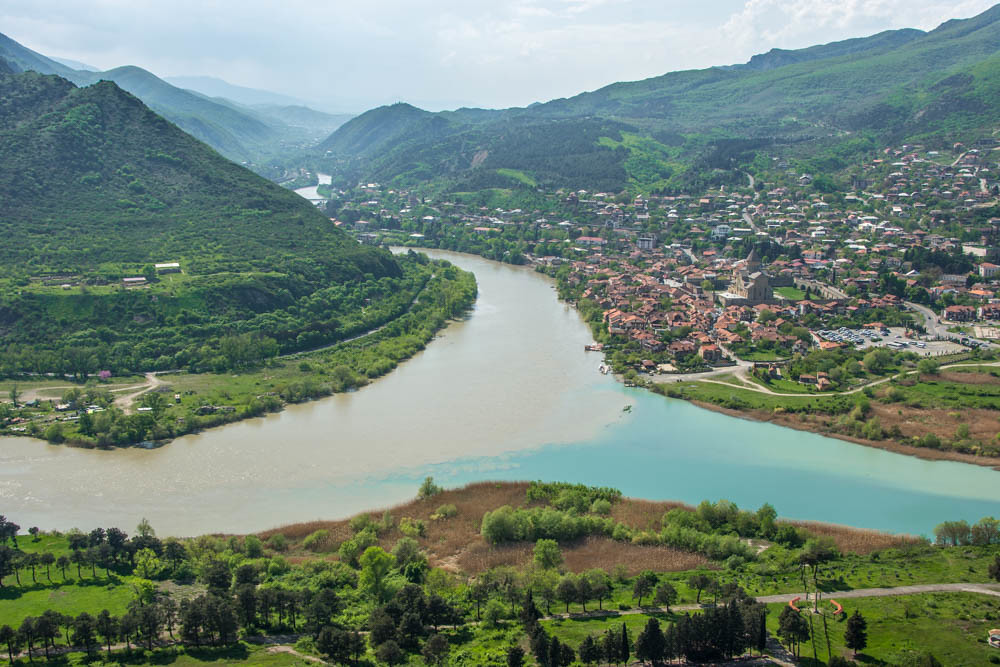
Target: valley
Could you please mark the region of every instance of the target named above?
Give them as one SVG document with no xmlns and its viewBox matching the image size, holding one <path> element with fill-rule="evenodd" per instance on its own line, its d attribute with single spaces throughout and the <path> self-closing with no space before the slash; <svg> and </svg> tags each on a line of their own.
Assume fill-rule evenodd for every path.
<svg viewBox="0 0 1000 667">
<path fill-rule="evenodd" d="M 660 664 L 877 665 L 912 667 L 1000 663 L 1000 360 L 1000 5 L 957 19 L 916 3 L 922 24 L 866 15 L 884 31 L 850 38 L 824 20 L 857 20 L 855 8 L 829 7 L 814 20 L 841 40 L 794 50 L 773 47 L 777 39 L 802 40 L 811 7 L 762 32 L 760 2 L 701 34 L 707 48 L 767 46 L 741 64 L 659 69 L 661 45 L 682 49 L 684 14 L 716 8 L 643 8 L 643 18 L 622 24 L 631 7 L 538 1 L 476 13 L 476 6 L 310 7 L 309 17 L 247 4 L 225 17 L 213 3 L 192 11 L 105 4 L 69 21 L 70 6 L 5 8 L 5 29 L 40 51 L 0 34 L 0 588 L 0 645 L 12 664 L 488 665 L 497 667 Z M 559 92 L 574 84 L 586 92 L 504 108 L 449 107 L 432 99 L 473 99 L 477 85 L 528 90 L 535 73 L 514 68 L 507 42 Z M 405 96 L 384 83 L 402 72 L 429 89 Z M 590 51 L 558 64 L 582 28 Z M 612 70 L 615 57 L 641 51 L 648 62 Z"/>
</svg>

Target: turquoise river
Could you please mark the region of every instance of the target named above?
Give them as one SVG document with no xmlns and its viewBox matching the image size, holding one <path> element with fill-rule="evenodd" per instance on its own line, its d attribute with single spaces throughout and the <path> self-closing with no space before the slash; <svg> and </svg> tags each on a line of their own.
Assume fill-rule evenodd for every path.
<svg viewBox="0 0 1000 667">
<path fill-rule="evenodd" d="M 298 521 L 343 517 L 359 511 L 389 506 L 413 497 L 420 480 L 428 474 L 447 487 L 480 480 L 546 479 L 616 486 L 629 496 L 687 501 L 727 498 L 746 508 L 770 502 L 782 516 L 926 535 L 942 520 L 1000 516 L 1000 472 L 965 464 L 926 461 L 780 427 L 733 418 L 624 386 L 598 372 L 600 356 L 582 351 L 591 336 L 575 310 L 557 300 L 551 281 L 529 269 L 500 265 L 474 256 L 432 251 L 477 275 L 481 293 L 472 314 L 444 330 L 423 352 L 363 390 L 287 409 L 281 413 L 182 438 L 156 450 L 93 451 L 54 446 L 26 438 L 0 438 L 0 511 L 23 526 L 55 528 L 134 525 L 145 516 L 162 535 L 252 531 Z"/>
</svg>

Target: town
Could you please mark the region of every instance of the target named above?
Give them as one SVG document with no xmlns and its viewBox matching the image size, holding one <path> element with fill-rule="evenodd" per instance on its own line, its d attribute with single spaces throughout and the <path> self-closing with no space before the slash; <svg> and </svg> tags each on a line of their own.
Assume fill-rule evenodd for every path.
<svg viewBox="0 0 1000 667">
<path fill-rule="evenodd" d="M 989 137 L 969 147 L 957 143 L 949 154 L 910 144 L 887 149 L 842 177 L 850 189 L 838 190 L 832 178 L 801 173 L 776 157 L 767 182 L 749 176 L 745 187 L 711 189 L 700 196 L 624 195 L 578 191 L 531 197 L 534 209 L 476 206 L 455 196 L 441 201 L 373 184 L 338 194 L 335 224 L 353 229 L 362 242 L 465 250 L 503 261 L 532 264 L 560 278 L 569 291 L 563 295 L 599 306 L 601 330 L 643 353 L 637 371 L 686 376 L 741 362 L 765 363 L 768 373 L 780 373 L 779 363 L 814 350 L 885 348 L 936 357 L 988 346 L 1000 336 L 998 287 L 1000 218 L 993 217 L 1000 189 L 996 141 Z M 837 388 L 838 382 L 808 374 L 798 379 L 821 390 Z"/>
</svg>

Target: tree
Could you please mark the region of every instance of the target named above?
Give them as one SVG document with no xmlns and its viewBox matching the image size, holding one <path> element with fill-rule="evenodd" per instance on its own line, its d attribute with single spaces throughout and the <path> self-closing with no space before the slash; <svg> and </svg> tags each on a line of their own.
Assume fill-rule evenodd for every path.
<svg viewBox="0 0 1000 667">
<path fill-rule="evenodd" d="M 917 364 L 917 370 L 922 375 L 937 375 L 940 367 L 939 362 L 930 358 L 923 358 Z"/>
<path fill-rule="evenodd" d="M 559 567 L 563 561 L 562 555 L 557 542 L 551 539 L 540 539 L 536 541 L 534 549 L 534 562 L 540 567 L 544 569 L 554 569 Z"/>
<path fill-rule="evenodd" d="M 73 629 L 74 631 L 73 640 L 75 644 L 84 646 L 88 656 L 91 656 L 96 639 L 96 626 L 95 619 L 88 613 L 82 612 L 73 620 Z"/>
<path fill-rule="evenodd" d="M 107 651 L 109 656 L 111 655 L 111 649 L 113 641 L 117 638 L 119 630 L 118 622 L 116 618 L 112 616 L 108 610 L 104 609 L 98 615 L 95 622 L 95 628 L 97 633 L 104 641 L 107 647 Z"/>
<path fill-rule="evenodd" d="M 603 657 L 608 663 L 617 664 L 621 662 L 620 647 L 620 640 L 617 633 L 612 628 L 606 630 L 601 642 L 601 648 Z"/>
<path fill-rule="evenodd" d="M 351 634 L 344 630 L 326 625 L 319 633 L 316 643 L 317 649 L 336 663 L 345 663 L 349 661 L 353 654 L 353 648 L 351 638 Z"/>
<path fill-rule="evenodd" d="M 23 644 L 23 640 L 15 629 L 8 625 L 0 626 L 0 642 L 6 645 L 10 664 L 14 665 L 14 657 L 15 653 L 19 653 Z"/>
<path fill-rule="evenodd" d="M 56 566 L 61 570 L 62 578 L 65 582 L 66 576 L 66 569 L 70 566 L 71 562 L 69 558 L 65 554 L 61 554 L 56 560 Z"/>
<path fill-rule="evenodd" d="M 139 633 L 146 641 L 148 650 L 152 650 L 152 642 L 159 637 L 160 631 L 163 625 L 163 619 L 158 606 L 154 604 L 144 604 L 139 606 L 134 606 L 130 613 L 135 613 Z M 221 629 L 219 626 L 219 619 L 216 619 L 216 627 L 222 635 Z"/>
<path fill-rule="evenodd" d="M 36 619 L 34 625 L 34 633 L 36 637 L 42 641 L 47 660 L 49 657 L 49 648 L 59 636 L 60 615 L 52 610 L 46 610 L 43 614 Z"/>
<path fill-rule="evenodd" d="M 582 574 L 587 578 L 591 591 L 592 599 L 597 599 L 599 604 L 599 609 L 604 609 L 602 604 L 604 599 L 610 599 L 612 591 L 610 578 L 605 570 L 598 568 L 594 568 Z"/>
<path fill-rule="evenodd" d="M 152 575 L 158 572 L 162 566 L 160 561 L 153 550 L 148 548 L 144 548 L 139 550 L 136 554 L 135 558 L 136 566 L 133 572 L 145 579 L 150 579 Z"/>
<path fill-rule="evenodd" d="M 1000 556 L 996 556 L 994 562 L 989 565 L 988 571 L 990 577 L 1000 582 Z"/>
<path fill-rule="evenodd" d="M 581 643 L 578 650 L 579 660 L 587 665 L 595 664 L 601 661 L 602 657 L 602 652 L 598 643 L 592 635 L 587 635 Z"/>
<path fill-rule="evenodd" d="M 636 657 L 640 660 L 655 663 L 659 663 L 663 657 L 665 646 L 664 635 L 660 628 L 659 622 L 654 618 L 649 618 L 646 625 L 637 637 L 635 648 Z"/>
<path fill-rule="evenodd" d="M 385 580 L 394 565 L 393 555 L 386 553 L 381 547 L 373 546 L 367 548 L 360 558 L 361 574 L 359 583 L 374 599 L 378 603 L 382 603 L 385 593 Z"/>
<path fill-rule="evenodd" d="M 36 618 L 28 616 L 23 619 L 21 624 L 18 629 L 17 634 L 23 644 L 26 644 L 29 657 L 33 650 L 33 645 L 38 636 L 36 632 Z"/>
<path fill-rule="evenodd" d="M 552 637 L 549 643 L 548 662 L 549 667 L 566 667 L 574 661 L 575 655 L 571 647 L 560 642 L 556 637 Z"/>
<path fill-rule="evenodd" d="M 626 625 L 623 621 L 621 628 L 621 631 L 619 635 L 619 657 L 622 663 L 627 663 L 631 654 L 631 642 L 629 633 Z"/>
<path fill-rule="evenodd" d="M 219 559 L 213 558 L 208 561 L 204 566 L 200 578 L 208 587 L 209 591 L 213 592 L 222 593 L 229 590 L 232 583 L 232 574 L 229 568 L 228 564 Z"/>
<path fill-rule="evenodd" d="M 424 658 L 427 664 L 436 665 L 444 664 L 450 649 L 450 645 L 446 636 L 441 634 L 433 634 L 425 643 L 420 653 Z"/>
<path fill-rule="evenodd" d="M 696 604 L 700 604 L 700 595 L 705 588 L 710 585 L 712 579 L 705 575 L 700 573 L 689 576 L 687 583 L 688 587 L 696 590 L 697 592 Z"/>
<path fill-rule="evenodd" d="M 569 605 L 573 602 L 577 601 L 578 593 L 578 589 L 574 575 L 566 574 L 560 581 L 556 589 L 556 598 L 565 604 L 565 608 L 567 615 L 569 612 Z"/>
<path fill-rule="evenodd" d="M 394 640 L 389 640 L 379 645 L 376 651 L 376 656 L 379 661 L 391 665 L 401 664 L 404 661 L 406 656 L 398 644 Z"/>
<path fill-rule="evenodd" d="M 779 618 L 779 628 L 777 634 L 782 640 L 797 657 L 798 653 L 798 647 L 801 642 L 808 640 L 810 636 L 809 627 L 807 623 L 800 613 L 788 606 L 783 608 Z"/>
<path fill-rule="evenodd" d="M 0 589 L 4 587 L 3 579 L 14 572 L 17 564 L 16 557 L 17 552 L 9 547 L 5 544 L 0 543 Z"/>
<path fill-rule="evenodd" d="M 506 655 L 506 663 L 507 667 L 523 667 L 525 655 L 524 649 L 517 645 L 513 645 L 508 648 Z"/>
<path fill-rule="evenodd" d="M 56 557 L 50 552 L 42 552 L 39 557 L 39 563 L 45 567 L 46 577 L 49 582 L 52 583 L 50 573 L 51 566 L 56 563 Z"/>
<path fill-rule="evenodd" d="M 1000 543 L 1000 521 L 992 517 L 984 517 L 971 527 L 971 543 L 978 546 L 985 546 Z"/>
<path fill-rule="evenodd" d="M 674 586 L 668 582 L 663 582 L 656 588 L 655 593 L 654 602 L 658 605 L 666 608 L 668 614 L 671 606 L 676 603 L 678 597 L 678 593 Z"/>
<path fill-rule="evenodd" d="M 819 567 L 825 563 L 835 559 L 837 555 L 836 545 L 831 538 L 820 538 L 808 540 L 799 556 L 799 562 L 804 565 L 812 568 L 813 576 L 814 588 L 816 595 L 814 596 L 815 608 L 818 612 L 818 595 L 819 591 L 818 582 L 818 573 Z"/>
<path fill-rule="evenodd" d="M 856 657 L 859 650 L 863 650 L 867 645 L 867 622 L 856 608 L 853 614 L 848 619 L 845 631 L 845 645 L 853 651 Z"/>
<path fill-rule="evenodd" d="M 658 578 L 656 574 L 649 569 L 640 573 L 636 578 L 633 587 L 633 598 L 638 598 L 638 606 L 642 607 L 642 598 L 652 592 Z"/>
<path fill-rule="evenodd" d="M 152 527 L 147 519 L 143 517 L 137 526 L 136 531 L 138 535 L 144 538 L 148 538 L 155 537 L 155 531 Z"/>
<path fill-rule="evenodd" d="M 426 499 L 438 494 L 443 490 L 440 487 L 434 483 L 433 477 L 428 476 L 422 483 L 418 491 L 418 499 Z"/>
</svg>

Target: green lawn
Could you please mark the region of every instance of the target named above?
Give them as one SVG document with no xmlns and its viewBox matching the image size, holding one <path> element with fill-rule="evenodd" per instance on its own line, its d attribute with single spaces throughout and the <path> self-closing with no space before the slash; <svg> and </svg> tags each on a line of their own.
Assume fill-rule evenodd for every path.
<svg viewBox="0 0 1000 667">
<path fill-rule="evenodd" d="M 113 575 L 109 581 L 100 570 L 96 579 L 91 579 L 87 571 L 83 580 L 76 580 L 74 567 L 66 582 L 62 582 L 58 572 L 53 571 L 53 584 L 49 584 L 43 575 L 35 585 L 31 583 L 30 574 L 26 577 L 21 575 L 23 587 L 13 585 L 13 578 L 9 577 L 0 593 L 0 625 L 6 624 L 16 628 L 26 616 L 38 616 L 50 609 L 69 615 L 75 616 L 84 611 L 93 614 L 107 608 L 114 616 L 123 613 L 132 597 L 132 590 Z"/>
<path fill-rule="evenodd" d="M 868 647 L 858 654 L 858 661 L 864 664 L 895 664 L 910 651 L 930 651 L 943 665 L 989 665 L 989 656 L 1000 652 L 986 645 L 987 630 L 997 627 L 1000 616 L 1000 602 L 987 596 L 961 593 L 936 593 L 879 598 L 842 599 L 846 617 L 858 609 L 868 623 Z M 807 615 L 813 622 L 816 654 L 820 662 L 813 661 L 813 642 L 804 644 L 801 649 L 804 664 L 825 664 L 828 655 L 843 655 L 851 658 L 851 651 L 844 646 L 845 620 L 836 620 L 829 611 L 823 616 Z M 777 630 L 778 617 L 785 604 L 769 604 L 768 627 L 772 634 Z"/>
<path fill-rule="evenodd" d="M 775 396 L 748 389 L 743 389 L 704 382 L 686 382 L 661 385 L 663 392 L 669 391 L 682 392 L 680 397 L 690 400 L 695 400 L 742 409 L 758 409 L 773 410 L 777 408 L 816 411 L 827 411 L 840 400 L 836 395 Z"/>
<path fill-rule="evenodd" d="M 668 623 L 672 622 L 679 616 L 674 613 L 668 614 L 655 612 L 650 614 L 632 614 L 599 618 L 577 618 L 543 621 L 542 625 L 554 636 L 576 648 L 588 634 L 601 635 L 609 628 L 619 630 L 624 622 L 633 641 L 651 617 L 658 618 L 662 629 Z"/>
<path fill-rule="evenodd" d="M 788 287 L 780 287 L 774 288 L 774 294 L 793 301 L 801 301 L 806 299 L 806 295 L 805 291 L 790 286 Z"/>
</svg>

